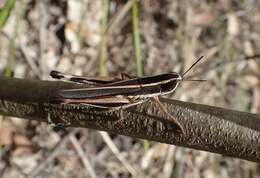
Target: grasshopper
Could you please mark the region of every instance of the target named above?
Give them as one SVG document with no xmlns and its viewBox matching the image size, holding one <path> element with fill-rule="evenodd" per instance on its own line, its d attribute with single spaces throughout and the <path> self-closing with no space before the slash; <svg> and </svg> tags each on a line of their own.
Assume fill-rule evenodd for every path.
<svg viewBox="0 0 260 178">
<path fill-rule="evenodd" d="M 181 124 L 171 115 L 160 101 L 158 96 L 161 96 L 172 93 L 177 87 L 181 81 L 206 81 L 204 80 L 188 80 L 183 77 L 204 57 L 202 56 L 194 62 L 183 74 L 173 72 L 150 76 L 136 77 L 131 77 L 125 74 L 129 79 L 124 79 L 123 74 L 121 79 L 119 78 L 104 78 L 88 77 L 84 77 L 73 75 L 69 75 L 56 71 L 51 71 L 50 75 L 54 78 L 59 79 L 85 84 L 93 85 L 93 87 L 77 89 L 72 89 L 60 90 L 58 93 L 63 103 L 68 104 L 84 104 L 103 109 L 114 110 L 120 110 L 135 106 L 144 102 L 150 99 L 153 99 L 162 112 L 171 118 L 166 120 L 174 122 L 183 134 L 185 132 Z"/>
</svg>

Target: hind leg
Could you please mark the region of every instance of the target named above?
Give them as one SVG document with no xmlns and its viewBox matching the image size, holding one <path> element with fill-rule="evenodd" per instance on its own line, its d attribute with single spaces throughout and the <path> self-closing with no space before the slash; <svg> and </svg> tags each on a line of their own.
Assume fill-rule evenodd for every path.
<svg viewBox="0 0 260 178">
<path fill-rule="evenodd" d="M 161 111 L 169 117 L 170 118 L 169 120 L 166 116 L 165 118 L 166 120 L 171 121 L 178 127 L 183 134 L 185 134 L 185 132 L 181 124 L 177 121 L 175 117 L 174 117 L 169 113 L 165 107 L 161 102 L 159 99 L 159 97 L 153 97 L 153 99 L 157 105 L 160 109 L 160 111 Z"/>
</svg>

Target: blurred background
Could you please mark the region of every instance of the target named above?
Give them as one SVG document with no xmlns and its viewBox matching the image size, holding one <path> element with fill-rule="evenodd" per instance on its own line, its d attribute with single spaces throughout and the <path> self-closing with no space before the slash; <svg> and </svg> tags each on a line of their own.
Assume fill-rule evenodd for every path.
<svg viewBox="0 0 260 178">
<path fill-rule="evenodd" d="M 189 82 L 183 83 L 173 94 L 166 97 L 186 101 L 217 106 L 254 113 L 260 113 L 260 61 L 257 57 L 260 53 L 260 0 L 246 0 L 235 1 L 229 0 L 207 1 L 189 0 L 179 1 L 163 0 L 159 1 L 155 0 L 98 0 L 94 1 L 84 0 L 43 0 L 39 1 L 31 0 L 1 0 L 0 5 L 0 75 L 11 76 L 19 78 L 28 78 L 50 80 L 49 72 L 54 69 L 67 73 L 86 76 L 119 76 L 122 72 L 137 76 L 158 74 L 173 71 L 182 73 L 186 69 L 201 55 L 205 56 L 201 63 L 194 68 L 188 75 L 194 78 L 209 80 L 201 83 Z M 0 177 L 113 177 L 150 177 L 183 178 L 195 177 L 208 178 L 254 178 L 260 176 L 259 166 L 255 163 L 190 149 L 116 135 L 109 135 L 105 133 L 87 129 L 73 128 L 56 131 L 45 123 L 30 122 L 20 119 L 0 116 Z"/>
</svg>

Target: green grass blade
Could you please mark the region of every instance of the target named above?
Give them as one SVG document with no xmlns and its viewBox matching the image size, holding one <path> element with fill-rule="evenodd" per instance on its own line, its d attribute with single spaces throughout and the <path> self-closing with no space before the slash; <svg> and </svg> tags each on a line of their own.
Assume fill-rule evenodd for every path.
<svg viewBox="0 0 260 178">
<path fill-rule="evenodd" d="M 8 61 L 6 69 L 4 75 L 7 76 L 11 76 L 12 73 L 12 69 L 14 61 L 16 46 L 15 41 L 18 35 L 18 32 L 20 25 L 21 20 L 24 14 L 25 8 L 25 0 L 21 0 L 20 2 L 18 11 L 16 16 L 16 20 L 14 33 L 10 42 L 10 44 L 8 52 Z"/>
<path fill-rule="evenodd" d="M 137 0 L 132 0 L 132 20 L 133 36 L 135 57 L 136 65 L 136 72 L 137 76 L 142 76 L 143 74 L 143 69 L 141 57 L 140 40 L 140 35 L 138 25 L 138 9 Z"/>
<path fill-rule="evenodd" d="M 133 37 L 134 51 L 136 67 L 136 75 L 140 77 L 141 76 L 143 75 L 143 68 L 141 56 L 140 39 L 139 27 L 138 26 L 139 23 L 138 8 L 137 0 L 132 0 L 132 25 Z M 143 147 L 146 152 L 148 150 L 150 145 L 148 140 L 143 140 Z"/>
<path fill-rule="evenodd" d="M 5 24 L 15 4 L 16 0 L 6 0 L 5 3 L 5 4 L 0 10 L 0 28 L 4 28 L 3 27 Z"/>
<path fill-rule="evenodd" d="M 107 26 L 109 10 L 109 0 L 103 0 L 103 14 L 101 28 L 101 38 L 99 48 L 99 72 L 100 76 L 104 76 L 106 75 L 105 60 L 106 44 L 105 40 L 106 41 L 105 37 Z"/>
</svg>

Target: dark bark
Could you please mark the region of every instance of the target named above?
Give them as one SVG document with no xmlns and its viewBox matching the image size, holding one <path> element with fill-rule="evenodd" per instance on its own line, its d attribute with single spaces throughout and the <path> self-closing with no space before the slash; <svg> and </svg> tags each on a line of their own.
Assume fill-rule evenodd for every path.
<svg viewBox="0 0 260 178">
<path fill-rule="evenodd" d="M 54 104 L 49 101 L 57 97 L 57 90 L 67 88 L 79 88 L 87 86 L 72 83 L 55 81 L 42 81 L 23 79 L 17 79 L 4 77 L 0 77 L 0 114 L 47 122 L 49 117 L 53 122 L 72 127 L 82 127 L 107 131 L 113 133 L 119 134 L 171 144 L 202 150 L 253 161 L 260 162 L 260 115 L 230 110 L 222 108 L 173 100 L 165 99 L 160 99 L 174 117 L 181 123 L 185 130 L 186 134 L 182 134 L 175 131 L 174 124 L 165 120 L 155 105 L 150 102 L 142 104 L 134 109 L 123 111 L 123 120 L 118 120 L 119 111 L 114 112 L 102 111 L 87 106 Z"/>
</svg>

